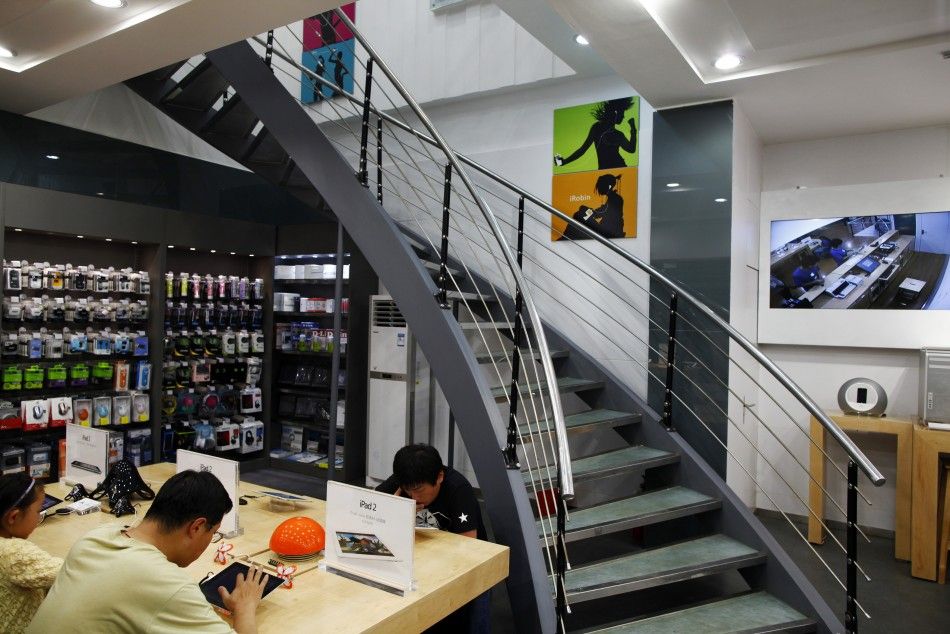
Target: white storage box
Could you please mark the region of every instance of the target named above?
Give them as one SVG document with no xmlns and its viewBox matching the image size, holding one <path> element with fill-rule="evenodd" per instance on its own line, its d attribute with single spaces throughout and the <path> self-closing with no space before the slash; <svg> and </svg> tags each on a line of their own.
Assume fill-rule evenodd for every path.
<svg viewBox="0 0 950 634">
<path fill-rule="evenodd" d="M 292 265 L 275 265 L 274 279 L 287 279 L 291 280 L 295 279 L 295 267 Z"/>
<path fill-rule="evenodd" d="M 304 279 L 322 279 L 323 271 L 324 268 L 323 265 L 317 264 L 308 264 L 304 266 Z"/>
<path fill-rule="evenodd" d="M 335 279 L 337 266 L 334 264 L 327 264 L 323 266 L 322 275 L 322 279 Z"/>
</svg>

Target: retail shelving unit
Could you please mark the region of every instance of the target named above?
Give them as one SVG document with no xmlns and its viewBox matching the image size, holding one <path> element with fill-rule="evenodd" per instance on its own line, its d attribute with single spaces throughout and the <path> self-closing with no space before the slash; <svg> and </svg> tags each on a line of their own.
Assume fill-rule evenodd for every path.
<svg viewBox="0 0 950 634">
<path fill-rule="evenodd" d="M 279 271 L 274 280 L 275 306 L 274 382 L 271 412 L 271 466 L 321 478 L 354 482 L 364 478 L 365 468 L 367 311 L 369 295 L 376 291 L 377 280 L 365 259 L 348 244 L 337 224 L 280 227 L 278 231 L 278 254 L 274 261 Z M 293 280 L 287 271 L 295 269 Z"/>
</svg>

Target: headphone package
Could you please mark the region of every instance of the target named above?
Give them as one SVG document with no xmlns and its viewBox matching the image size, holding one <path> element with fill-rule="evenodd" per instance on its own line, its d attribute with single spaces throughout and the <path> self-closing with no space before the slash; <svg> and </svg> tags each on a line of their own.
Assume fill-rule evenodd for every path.
<svg viewBox="0 0 950 634">
<path fill-rule="evenodd" d="M 225 418 L 223 423 L 217 426 L 216 431 L 216 451 L 228 451 L 236 449 L 240 449 L 241 437 L 241 429 L 239 425 L 230 422 Z"/>
<path fill-rule="evenodd" d="M 239 452 L 243 454 L 263 450 L 264 442 L 264 423 L 248 416 L 240 425 L 240 447 Z"/>
</svg>

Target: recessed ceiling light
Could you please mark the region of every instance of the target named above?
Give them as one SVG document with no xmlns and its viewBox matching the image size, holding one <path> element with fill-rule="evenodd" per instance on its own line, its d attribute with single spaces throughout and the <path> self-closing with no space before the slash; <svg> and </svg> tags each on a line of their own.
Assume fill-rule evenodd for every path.
<svg viewBox="0 0 950 634">
<path fill-rule="evenodd" d="M 17 232 L 21 232 L 23 231 L 22 228 L 14 228 L 14 231 Z"/>
<path fill-rule="evenodd" d="M 126 0 L 90 0 L 92 3 L 102 7 L 114 9 L 121 8 L 127 5 Z"/>
<path fill-rule="evenodd" d="M 11 58 L 16 56 L 16 52 L 10 49 L 0 46 L 0 57 L 7 58 Z"/>
<path fill-rule="evenodd" d="M 46 158 L 52 160 L 57 160 L 61 157 L 58 155 L 52 154 L 49 154 L 45 155 Z"/>
<path fill-rule="evenodd" d="M 175 247 L 175 245 L 168 245 L 169 250 L 170 249 L 174 249 Z"/>
<path fill-rule="evenodd" d="M 136 241 L 131 241 L 131 244 L 136 245 L 139 243 Z"/>
<path fill-rule="evenodd" d="M 589 45 L 589 41 L 584 35 L 580 34 L 579 34 L 574 37 L 575 41 L 578 45 L 585 46 Z"/>
<path fill-rule="evenodd" d="M 723 55 L 716 59 L 714 64 L 717 69 L 722 70 L 730 70 L 738 67 L 742 63 L 742 59 L 738 56 L 731 53 Z"/>
<path fill-rule="evenodd" d="M 112 242 L 112 239 L 110 238 L 105 238 L 105 241 L 110 242 Z"/>
<path fill-rule="evenodd" d="M 189 247 L 190 252 L 191 251 L 195 251 L 197 249 L 194 247 Z"/>
<path fill-rule="evenodd" d="M 234 252 L 230 252 L 230 255 L 235 255 L 236 253 Z"/>
<path fill-rule="evenodd" d="M 215 249 L 211 249 L 210 252 L 211 253 L 213 254 L 217 252 L 216 251 Z"/>
<path fill-rule="evenodd" d="M 666 184 L 667 187 L 672 188 L 679 187 L 680 185 L 680 183 L 676 182 L 670 182 Z"/>
<path fill-rule="evenodd" d="M 96 195 L 99 196 L 104 196 L 104 192 L 97 192 Z"/>
<path fill-rule="evenodd" d="M 77 235 L 76 238 L 78 239 L 82 239 L 85 237 L 82 235 Z"/>
<path fill-rule="evenodd" d="M 721 198 L 716 198 L 715 201 L 717 203 L 722 203 L 727 202 L 727 198 L 723 198 L 719 197 Z"/>
<path fill-rule="evenodd" d="M 256 256 L 253 254 L 249 254 L 249 258 L 250 257 L 252 258 Z"/>
</svg>

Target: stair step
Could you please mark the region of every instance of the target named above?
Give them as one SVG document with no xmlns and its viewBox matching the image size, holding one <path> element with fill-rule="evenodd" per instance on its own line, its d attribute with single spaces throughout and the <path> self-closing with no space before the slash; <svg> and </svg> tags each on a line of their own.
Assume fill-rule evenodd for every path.
<svg viewBox="0 0 950 634">
<path fill-rule="evenodd" d="M 565 540 L 570 542 L 688 516 L 721 508 L 720 500 L 684 487 L 674 486 L 588 508 L 571 511 L 567 522 Z M 551 523 L 538 521 L 538 533 L 542 536 L 553 534 Z"/>
<path fill-rule="evenodd" d="M 620 473 L 634 467 L 641 468 L 650 468 L 678 462 L 679 458 L 678 454 L 656 449 L 642 445 L 638 445 L 571 461 L 573 477 L 576 481 Z M 524 473 L 523 477 L 526 484 L 556 478 L 556 466 L 547 466 Z"/>
<path fill-rule="evenodd" d="M 605 386 L 605 382 L 603 381 L 569 377 L 558 377 L 557 382 L 559 394 L 574 393 L 588 391 L 597 389 L 601 389 Z M 539 392 L 539 387 L 546 387 L 546 384 L 532 383 L 534 384 L 521 384 L 519 387 L 519 397 L 525 397 L 529 394 L 535 394 Z M 508 398 L 510 385 L 496 387 L 492 389 L 492 394 L 496 402 L 503 402 Z"/>
<path fill-rule="evenodd" d="M 680 581 L 760 564 L 766 561 L 767 555 L 724 535 L 717 534 L 607 560 L 568 570 L 565 581 L 569 601 L 576 603 L 674 583 Z"/>
<path fill-rule="evenodd" d="M 514 326 L 514 323 L 509 321 L 494 321 L 490 322 L 486 321 L 479 321 L 475 322 L 459 322 L 459 325 L 463 331 L 492 330 L 513 330 Z"/>
<path fill-rule="evenodd" d="M 511 359 L 512 350 L 508 350 L 507 353 L 503 352 L 483 352 L 475 354 L 477 363 L 503 362 L 507 359 Z M 539 351 L 536 347 L 530 352 L 528 348 L 521 348 L 521 354 L 522 360 L 526 359 L 530 356 L 536 360 L 540 359 Z M 570 355 L 568 349 L 549 349 L 551 359 L 565 358 Z"/>
<path fill-rule="evenodd" d="M 423 260 L 423 266 L 428 270 L 437 273 L 441 272 L 441 263 L 428 260 Z M 463 271 L 455 267 L 449 266 L 448 269 L 449 274 L 458 279 L 458 277 Z M 407 239 L 416 251 L 420 250 L 421 245 L 416 246 L 418 244 L 414 239 L 408 238 Z"/>
<path fill-rule="evenodd" d="M 479 304 L 483 302 L 491 304 L 499 302 L 494 295 L 480 295 L 470 292 L 461 292 L 453 290 L 447 290 L 447 299 L 452 300 L 464 300 L 470 302 L 476 302 Z"/>
<path fill-rule="evenodd" d="M 282 166 L 286 164 L 289 159 L 289 157 L 278 141 L 274 138 L 266 128 L 262 128 L 258 133 L 256 137 L 257 143 L 253 144 L 246 158 L 243 162 L 257 166 Z"/>
<path fill-rule="evenodd" d="M 163 104 L 204 112 L 212 106 L 226 89 L 229 84 L 208 59 L 205 59 L 183 78 L 173 90 L 161 100 Z"/>
<path fill-rule="evenodd" d="M 235 137 L 239 139 L 246 138 L 253 130 L 258 120 L 256 115 L 239 95 L 235 94 L 208 120 L 198 134 L 211 133 L 225 137 Z"/>
<path fill-rule="evenodd" d="M 714 634 L 761 632 L 815 632 L 815 623 L 797 611 L 766 592 L 755 592 L 636 621 L 617 625 L 595 631 L 612 634 L 667 634 L 673 632 L 700 632 Z"/>
<path fill-rule="evenodd" d="M 569 431 L 604 425 L 615 426 L 639 422 L 642 416 L 637 413 L 626 412 L 604 409 L 593 409 L 578 413 L 565 416 L 565 429 Z M 538 431 L 538 425 L 526 423 L 519 425 L 519 430 L 525 442 L 530 442 L 534 434 L 553 432 L 553 421 L 548 419 L 540 422 L 540 427 L 542 431 Z"/>
</svg>

